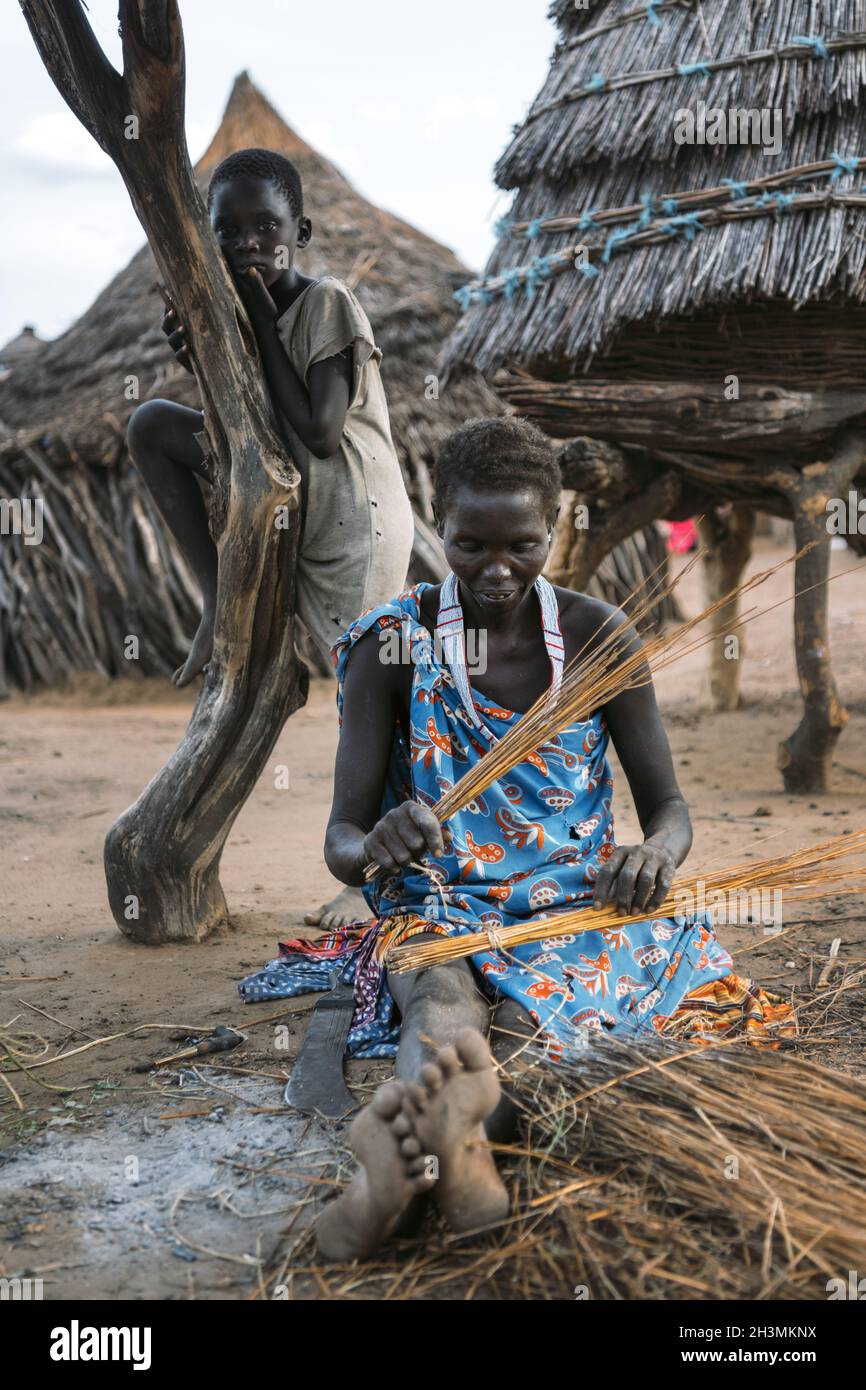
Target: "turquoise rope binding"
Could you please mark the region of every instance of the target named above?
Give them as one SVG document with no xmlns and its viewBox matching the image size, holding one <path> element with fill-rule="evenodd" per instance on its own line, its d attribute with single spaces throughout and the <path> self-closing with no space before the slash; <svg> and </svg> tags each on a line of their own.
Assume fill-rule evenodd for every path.
<svg viewBox="0 0 866 1390">
<path fill-rule="evenodd" d="M 826 60 L 829 56 L 825 41 L 822 36 L 795 36 L 789 41 L 793 44 L 813 47 L 815 52 L 815 56 Z"/>
<path fill-rule="evenodd" d="M 835 152 L 831 156 L 835 163 L 836 167 L 830 176 L 830 181 L 831 185 L 836 184 L 845 173 L 853 175 L 857 174 L 859 170 L 859 161 L 855 158 L 850 158 L 844 157 Z"/>
<path fill-rule="evenodd" d="M 722 178 L 721 183 L 729 187 L 733 199 L 741 199 L 748 196 L 748 187 L 746 182 L 736 180 L 729 178 Z"/>
</svg>

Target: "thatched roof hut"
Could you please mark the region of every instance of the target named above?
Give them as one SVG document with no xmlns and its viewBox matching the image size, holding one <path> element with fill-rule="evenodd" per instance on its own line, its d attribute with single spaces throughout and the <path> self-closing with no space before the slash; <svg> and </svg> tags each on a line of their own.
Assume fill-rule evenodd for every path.
<svg viewBox="0 0 866 1390">
<path fill-rule="evenodd" d="M 437 396 L 429 381 L 442 343 L 459 315 L 452 293 L 467 277 L 467 270 L 450 250 L 399 218 L 375 206 L 356 191 L 340 171 L 292 130 L 244 71 L 235 81 L 219 129 L 194 171 L 203 190 L 216 164 L 235 150 L 251 146 L 269 147 L 290 157 L 300 170 L 315 235 L 299 264 L 307 274 L 336 273 L 354 288 L 370 317 L 383 351 L 382 370 L 388 396 L 394 438 L 415 506 L 425 515 L 429 490 L 426 469 L 442 439 L 468 416 L 499 413 L 504 407 L 480 378 L 465 380 Z M 127 420 L 136 402 L 124 396 L 128 376 L 138 376 L 141 400 L 160 394 L 197 407 L 199 403 L 195 380 L 174 362 L 159 326 L 163 308 L 153 282 L 160 277 L 150 248 L 145 245 L 106 287 L 76 323 L 29 358 L 27 372 L 14 372 L 0 388 L 0 420 L 32 439 L 59 434 L 69 452 L 89 461 L 115 459 Z"/>
<path fill-rule="evenodd" d="M 654 0 L 649 5 L 621 0 L 577 8 L 572 0 L 556 0 L 550 9 L 560 33 L 546 82 L 495 168 L 496 182 L 515 197 L 483 276 L 463 296 L 469 306 L 450 342 L 445 362 L 453 376 L 468 366 L 490 373 L 515 369 L 550 383 L 581 377 L 612 387 L 604 400 L 592 392 L 566 406 L 505 379 L 504 393 L 563 438 L 580 433 L 659 446 L 683 444 L 720 451 L 748 452 L 758 437 L 765 450 L 824 436 L 852 413 L 850 401 L 824 402 L 824 412 L 792 406 L 768 421 L 759 410 L 726 433 L 723 413 L 708 402 L 685 421 L 661 410 L 636 419 L 616 385 L 690 381 L 715 388 L 728 375 L 793 392 L 837 391 L 857 395 L 856 405 L 865 410 L 863 350 L 866 339 L 866 195 L 862 103 L 866 72 L 866 7 L 861 0 L 776 5 L 764 0 Z M 743 124 L 728 112 L 756 113 Z"/>
<path fill-rule="evenodd" d="M 797 565 L 796 641 L 805 721 L 778 754 L 789 788 L 815 790 L 825 784 L 830 751 L 845 721 L 829 668 L 825 590 L 829 545 L 826 503 L 866 488 L 866 149 L 862 109 L 866 84 L 866 3 L 862 0 L 645 0 L 554 0 L 550 12 L 560 32 L 546 81 L 496 167 L 496 182 L 515 194 L 484 275 L 458 291 L 465 312 L 442 358 L 446 380 L 483 370 L 513 406 L 534 418 L 549 434 L 572 441 L 563 451 L 565 481 L 593 510 L 592 526 L 582 534 L 559 527 L 554 578 L 579 586 L 614 543 L 655 518 L 708 514 L 704 537 L 715 548 L 712 587 L 725 593 L 743 570 L 757 507 L 794 519 L 797 540 L 815 546 Z M 732 708 L 737 702 L 739 662 L 724 661 L 717 650 L 711 679 L 716 706 Z M 866 536 L 856 526 L 846 538 L 853 549 L 866 552 Z M 719 616 L 719 637 L 735 618 L 731 610 Z M 735 507 L 723 521 L 715 504 Z"/>
</svg>

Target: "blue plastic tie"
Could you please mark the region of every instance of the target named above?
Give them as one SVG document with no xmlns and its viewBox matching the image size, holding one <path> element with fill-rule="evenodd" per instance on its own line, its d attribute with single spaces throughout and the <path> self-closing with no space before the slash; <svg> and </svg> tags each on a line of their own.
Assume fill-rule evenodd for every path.
<svg viewBox="0 0 866 1390">
<path fill-rule="evenodd" d="M 700 74 L 706 77 L 712 77 L 712 72 L 706 63 L 678 64 L 677 69 L 678 73 L 683 76 Z"/>
<path fill-rule="evenodd" d="M 454 292 L 453 296 L 458 302 L 464 313 L 469 307 L 473 298 L 473 291 L 471 285 L 467 284 L 460 287 Z"/>
<path fill-rule="evenodd" d="M 646 17 L 655 28 L 662 28 L 662 22 L 655 11 L 660 5 L 664 3 L 664 0 L 646 0 L 646 7 L 647 13 Z"/>
<path fill-rule="evenodd" d="M 729 188 L 731 195 L 734 199 L 741 199 L 748 196 L 748 186 L 746 182 L 736 180 L 729 178 L 724 178 L 720 181 Z"/>
<path fill-rule="evenodd" d="M 603 264 L 608 264 L 613 251 L 617 245 L 632 236 L 635 230 L 635 226 L 628 226 L 612 231 L 607 239 L 602 258 Z"/>
<path fill-rule="evenodd" d="M 530 221 L 526 229 L 525 234 L 526 238 L 531 240 L 536 238 L 541 234 L 542 226 L 541 226 L 543 219 L 539 216 Z"/>
<path fill-rule="evenodd" d="M 599 92 L 605 89 L 607 84 L 607 80 L 601 72 L 599 71 L 593 73 L 585 89 L 590 92 Z"/>
<path fill-rule="evenodd" d="M 578 260 L 575 263 L 576 267 L 586 278 L 591 279 L 596 278 L 600 273 L 599 268 L 588 261 Z"/>
<path fill-rule="evenodd" d="M 786 194 L 778 192 L 765 192 L 757 201 L 755 207 L 765 207 L 773 205 L 779 210 L 784 210 L 794 205 L 795 194 Z"/>
<path fill-rule="evenodd" d="M 859 170 L 859 162 L 857 158 L 850 157 L 844 157 L 835 152 L 831 156 L 836 166 L 830 177 L 830 184 L 836 184 L 845 173 L 856 175 Z"/>
<path fill-rule="evenodd" d="M 594 220 L 594 209 L 591 209 L 582 215 L 577 228 L 578 232 L 585 232 L 599 229 Z"/>
<path fill-rule="evenodd" d="M 553 273 L 548 256 L 537 257 L 527 268 L 525 284 L 527 294 L 529 298 L 534 298 L 539 281 L 549 279 Z"/>
<path fill-rule="evenodd" d="M 823 37 L 819 36 L 794 36 L 790 41 L 792 44 L 812 47 L 816 56 L 826 60 L 830 56 Z"/>
<path fill-rule="evenodd" d="M 694 240 L 697 231 L 703 229 L 703 225 L 700 220 L 702 214 L 698 212 L 693 212 L 674 217 L 662 225 L 662 230 L 671 235 L 675 235 L 681 232 L 688 241 Z"/>
<path fill-rule="evenodd" d="M 508 217 L 503 216 L 496 220 L 494 229 L 497 237 L 503 237 L 509 234 L 511 227 L 511 222 Z"/>
<path fill-rule="evenodd" d="M 653 198 L 647 195 L 641 199 L 642 207 L 642 211 L 637 225 L 640 228 L 646 227 L 651 221 L 654 215 L 655 209 Z"/>
<path fill-rule="evenodd" d="M 662 201 L 662 211 L 669 216 L 676 213 L 678 206 L 677 198 L 670 197 Z"/>
<path fill-rule="evenodd" d="M 515 294 L 520 287 L 523 281 L 524 273 L 521 268 L 513 268 L 507 272 L 504 278 L 504 292 L 507 299 L 512 300 Z"/>
</svg>

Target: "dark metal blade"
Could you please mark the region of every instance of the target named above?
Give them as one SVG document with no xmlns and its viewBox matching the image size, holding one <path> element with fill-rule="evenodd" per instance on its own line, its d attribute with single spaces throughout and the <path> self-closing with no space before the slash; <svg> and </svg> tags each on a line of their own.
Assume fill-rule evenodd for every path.
<svg viewBox="0 0 866 1390">
<path fill-rule="evenodd" d="M 355 1006 L 353 985 L 349 984 L 336 984 L 318 1000 L 312 1013 L 303 1042 L 284 1093 L 286 1103 L 306 1113 L 317 1113 L 330 1118 L 340 1118 L 359 1104 L 347 1089 L 343 1076 L 343 1059 Z"/>
</svg>

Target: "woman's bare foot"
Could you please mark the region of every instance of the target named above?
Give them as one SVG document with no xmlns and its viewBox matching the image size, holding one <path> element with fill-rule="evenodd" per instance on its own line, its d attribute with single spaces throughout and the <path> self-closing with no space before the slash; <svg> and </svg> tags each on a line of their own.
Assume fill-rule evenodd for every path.
<svg viewBox="0 0 866 1390">
<path fill-rule="evenodd" d="M 214 612 L 205 607 L 186 662 L 174 674 L 172 678 L 174 684 L 179 687 L 189 684 L 203 669 L 212 658 L 214 639 Z"/>
<path fill-rule="evenodd" d="M 402 1109 L 406 1090 L 401 1081 L 389 1081 L 379 1088 L 371 1103 L 353 1121 L 350 1132 L 351 1147 L 362 1166 L 344 1193 L 323 1211 L 317 1223 L 317 1239 L 322 1254 L 329 1259 L 347 1260 L 366 1256 L 392 1234 L 401 1216 L 416 1195 L 431 1190 L 436 1178 L 426 1176 L 427 1162 L 420 1143 L 412 1133 L 411 1122 Z"/>
<path fill-rule="evenodd" d="M 306 913 L 303 920 L 306 925 L 322 927 L 327 930 L 334 930 L 355 921 L 368 920 L 372 914 L 359 888 L 347 887 L 317 910 Z"/>
<path fill-rule="evenodd" d="M 494 1110 L 500 1097 L 500 1085 L 487 1042 L 478 1030 L 468 1027 L 457 1034 L 454 1045 L 441 1048 L 435 1061 L 423 1065 L 420 1082 L 405 1086 L 404 1110 L 424 1153 L 438 1158 L 437 1204 L 448 1223 L 457 1231 L 485 1226 L 504 1219 L 509 1209 L 508 1195 L 487 1145 L 483 1122 Z"/>
</svg>

